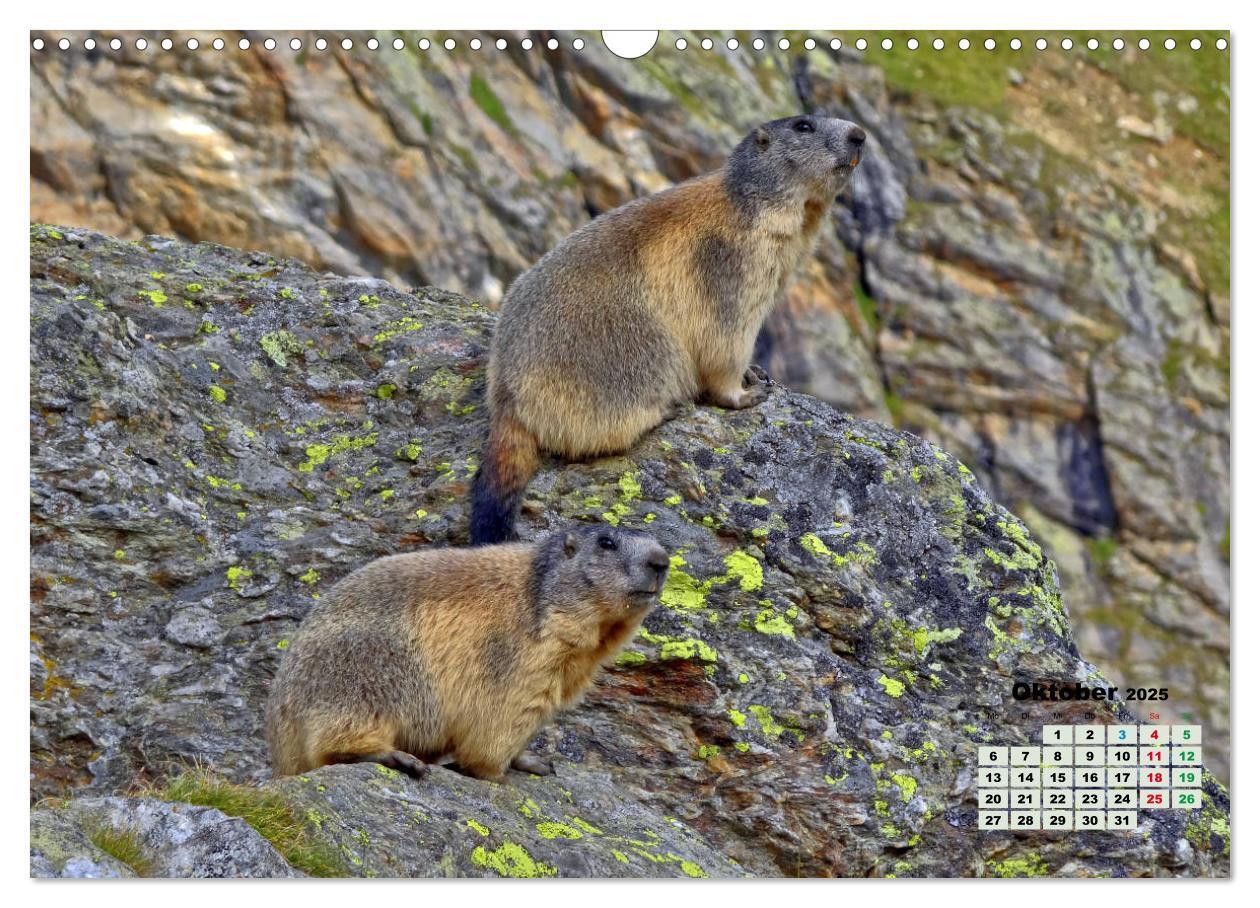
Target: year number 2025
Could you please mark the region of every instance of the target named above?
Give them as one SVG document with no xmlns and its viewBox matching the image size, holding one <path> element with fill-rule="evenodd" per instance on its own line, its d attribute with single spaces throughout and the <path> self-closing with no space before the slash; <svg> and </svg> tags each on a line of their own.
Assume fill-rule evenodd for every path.
<svg viewBox="0 0 1260 908">
<path fill-rule="evenodd" d="M 1136 688 L 1130 687 L 1126 689 L 1126 699 L 1131 700 L 1167 700 L 1169 695 L 1167 688 Z"/>
</svg>

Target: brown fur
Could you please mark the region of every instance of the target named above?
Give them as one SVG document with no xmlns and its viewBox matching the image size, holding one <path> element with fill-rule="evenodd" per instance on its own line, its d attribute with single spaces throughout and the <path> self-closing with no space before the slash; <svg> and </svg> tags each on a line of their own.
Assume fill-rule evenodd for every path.
<svg viewBox="0 0 1260 908">
<path fill-rule="evenodd" d="M 645 534 L 602 528 L 590 528 L 552 535 L 539 543 L 464 549 L 444 549 L 384 557 L 342 580 L 304 621 L 277 674 L 268 703 L 266 729 L 274 773 L 285 776 L 331 763 L 368 760 L 404 768 L 452 755 L 465 772 L 497 781 L 543 723 L 582 694 L 600 665 L 630 638 L 659 593 L 669 561 L 663 549 Z M 618 548 L 609 551 L 600 542 L 614 539 Z"/>
<path fill-rule="evenodd" d="M 753 349 L 761 325 L 816 242 L 825 213 L 856 162 L 864 134 L 849 122 L 818 117 L 798 117 L 763 125 L 741 142 L 725 168 L 623 206 L 580 228 L 513 283 L 502 304 L 488 371 L 491 431 L 474 491 L 470 536 L 475 544 L 512 539 L 516 509 L 542 450 L 573 460 L 621 452 L 665 419 L 679 403 L 700 399 L 728 408 L 749 407 L 764 399 L 768 389 L 749 372 Z"/>
</svg>

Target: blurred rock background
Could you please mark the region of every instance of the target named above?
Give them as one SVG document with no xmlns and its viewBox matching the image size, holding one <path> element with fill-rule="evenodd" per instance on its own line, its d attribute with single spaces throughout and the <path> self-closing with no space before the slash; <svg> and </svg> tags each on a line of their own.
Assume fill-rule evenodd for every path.
<svg viewBox="0 0 1260 908">
<path fill-rule="evenodd" d="M 470 34 L 400 34 L 341 33 L 298 35 L 303 49 L 290 50 L 289 35 L 248 34 L 252 48 L 211 49 L 216 33 L 170 34 L 175 50 L 158 49 L 164 34 L 148 33 L 149 49 L 109 49 L 110 33 L 94 33 L 97 49 L 55 50 L 56 33 L 31 58 L 31 220 L 82 225 L 123 237 L 166 234 L 292 256 L 335 273 L 384 277 L 400 286 L 437 285 L 496 304 L 513 278 L 577 225 L 627 200 L 716 167 L 739 137 L 758 121 L 817 109 L 859 121 L 871 136 L 867 158 L 837 206 L 817 254 L 765 329 L 757 354 L 776 379 L 848 411 L 921 433 L 967 462 L 989 492 L 1021 517 L 1056 560 L 1082 653 L 1119 685 L 1169 688 L 1173 699 L 1150 706 L 1166 720 L 1203 722 L 1211 771 L 1229 778 L 1229 57 L 1206 32 L 1196 52 L 1183 32 L 1171 52 L 1158 32 L 1143 52 L 1134 33 L 1117 52 L 1106 35 L 1072 34 L 1073 48 L 1034 49 L 1035 35 L 971 35 L 967 52 L 949 32 L 941 52 L 892 32 L 893 48 L 856 49 L 857 34 L 708 33 L 662 33 L 652 53 L 632 62 L 611 55 L 595 34 L 533 33 L 480 34 L 481 49 L 468 48 Z"/>
</svg>

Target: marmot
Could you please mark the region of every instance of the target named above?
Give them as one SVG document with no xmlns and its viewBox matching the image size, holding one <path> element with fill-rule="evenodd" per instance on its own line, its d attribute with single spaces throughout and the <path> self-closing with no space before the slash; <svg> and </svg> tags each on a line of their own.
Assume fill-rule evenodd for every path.
<svg viewBox="0 0 1260 908">
<path fill-rule="evenodd" d="M 440 549 L 382 557 L 342 579 L 306 617 L 281 663 L 267 703 L 266 732 L 274 773 L 285 776 L 336 762 L 375 762 L 422 777 L 428 764 L 451 755 L 467 775 L 499 781 L 510 764 L 535 773 L 551 771 L 543 760 L 523 751 L 534 734 L 557 710 L 575 701 L 590 683 L 597 668 L 630 638 L 657 600 L 669 568 L 668 554 L 649 534 L 594 525 L 553 533 L 539 541 L 470 549 Z"/>
<path fill-rule="evenodd" d="M 574 460 L 625 451 L 680 404 L 699 398 L 729 409 L 758 404 L 768 394 L 763 372 L 749 366 L 760 327 L 803 259 L 811 253 L 825 213 L 860 159 L 866 133 L 852 122 L 819 116 L 796 116 L 762 124 L 740 141 L 723 169 L 624 205 L 583 225 L 514 281 L 502 302 L 488 367 L 489 439 L 473 486 L 470 535 L 473 545 L 513 539 L 516 512 L 543 450 Z"/>
</svg>

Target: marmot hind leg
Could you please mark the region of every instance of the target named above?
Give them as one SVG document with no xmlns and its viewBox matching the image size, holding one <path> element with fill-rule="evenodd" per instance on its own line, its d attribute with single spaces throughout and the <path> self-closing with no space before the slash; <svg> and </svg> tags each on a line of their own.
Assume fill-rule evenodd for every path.
<svg viewBox="0 0 1260 908">
<path fill-rule="evenodd" d="M 413 755 L 400 750 L 384 750 L 370 753 L 348 754 L 333 754 L 326 757 L 327 763 L 376 763 L 404 773 L 416 779 L 424 779 L 430 770 L 429 765 Z"/>
<path fill-rule="evenodd" d="M 768 398 L 771 388 L 771 382 L 764 369 L 756 365 L 749 365 L 736 380 L 734 374 L 725 376 L 722 382 L 705 388 L 703 395 L 704 401 L 729 409 L 745 409 L 757 405 Z"/>
</svg>

